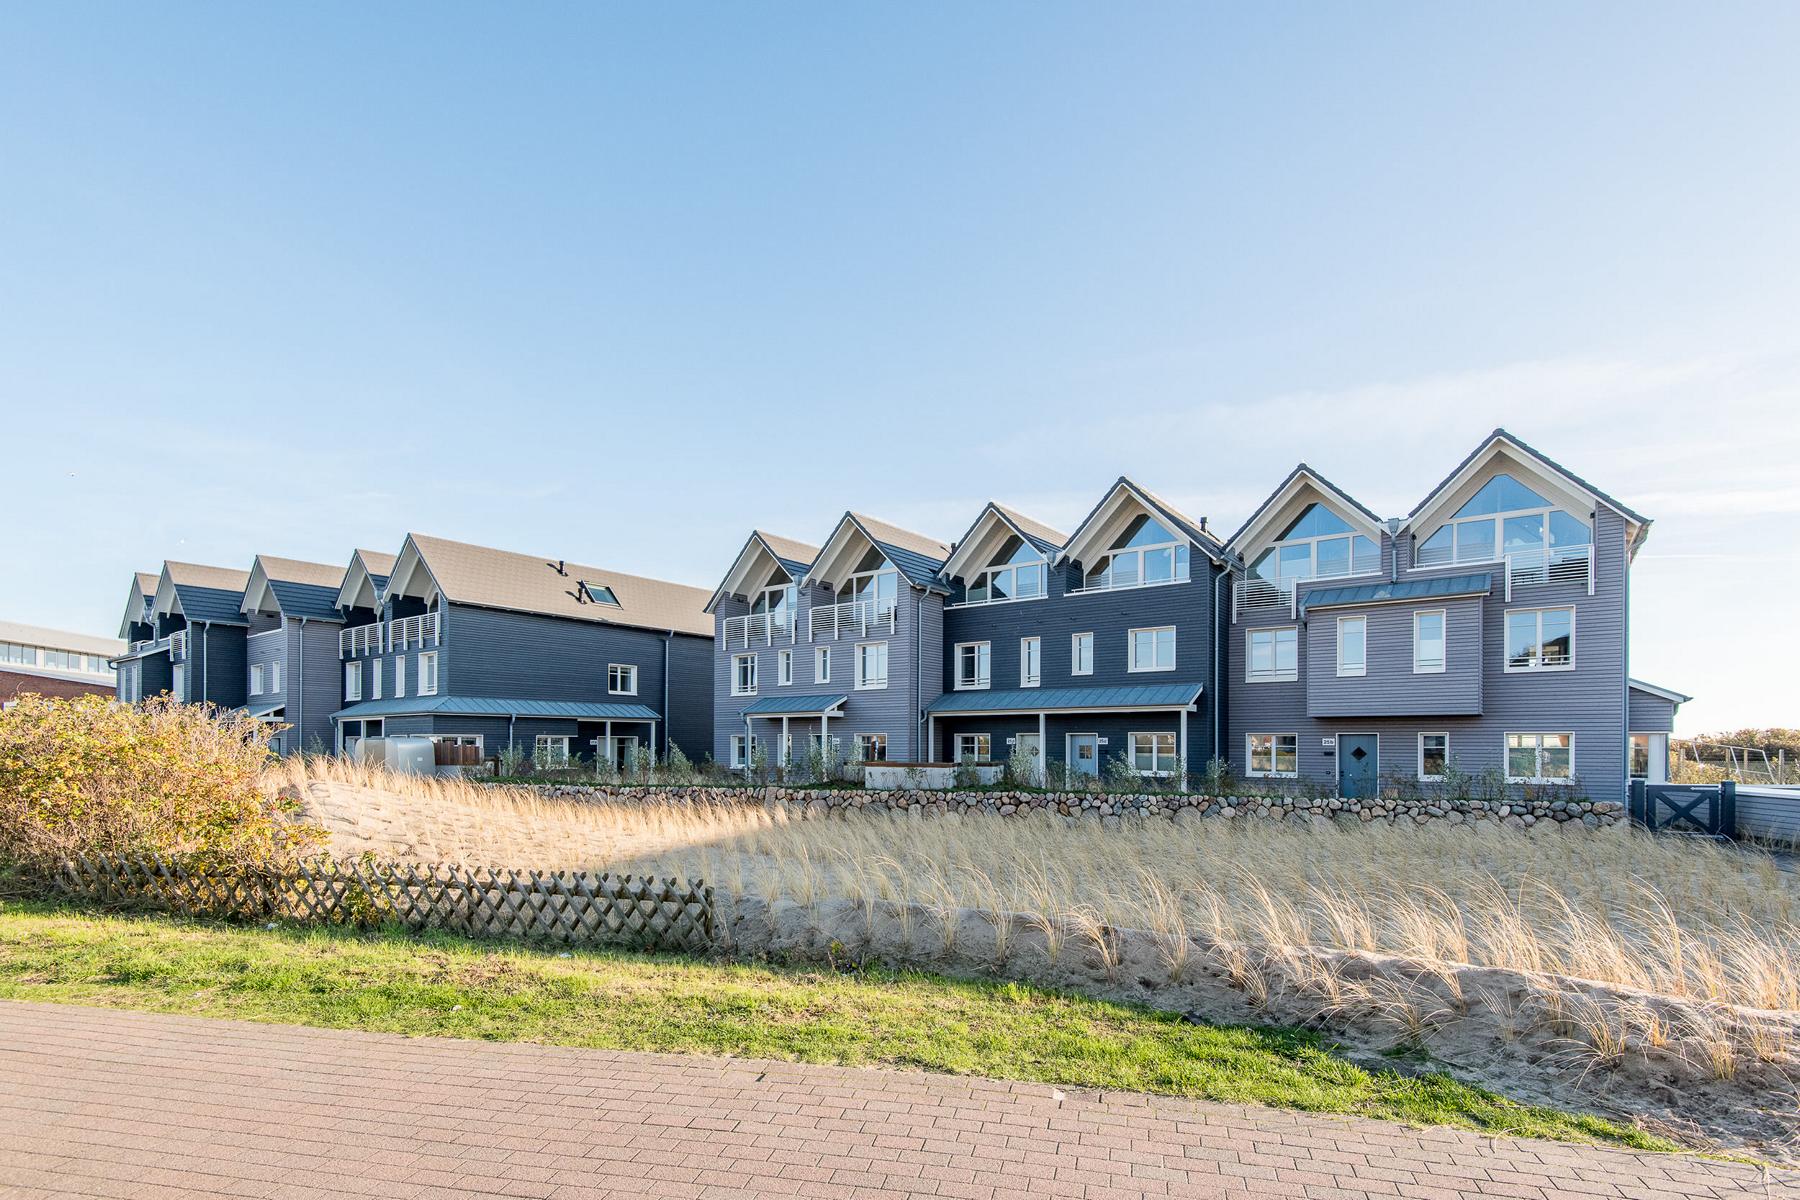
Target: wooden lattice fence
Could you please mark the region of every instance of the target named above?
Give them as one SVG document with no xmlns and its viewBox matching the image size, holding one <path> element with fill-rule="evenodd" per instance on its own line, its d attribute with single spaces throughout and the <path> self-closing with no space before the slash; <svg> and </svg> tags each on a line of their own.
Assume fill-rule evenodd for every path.
<svg viewBox="0 0 1800 1200">
<path fill-rule="evenodd" d="M 247 920 L 286 919 L 303 922 L 367 925 L 397 923 L 413 929 L 436 928 L 468 935 L 585 944 L 615 944 L 647 949 L 702 949 L 712 944 L 715 915 L 712 887 L 698 881 L 643 876 L 536 871 L 380 862 L 319 860 L 276 868 L 196 869 L 157 857 L 80 857 L 65 865 L 58 881 L 66 892 L 93 902 L 147 906 L 179 913 Z"/>
</svg>

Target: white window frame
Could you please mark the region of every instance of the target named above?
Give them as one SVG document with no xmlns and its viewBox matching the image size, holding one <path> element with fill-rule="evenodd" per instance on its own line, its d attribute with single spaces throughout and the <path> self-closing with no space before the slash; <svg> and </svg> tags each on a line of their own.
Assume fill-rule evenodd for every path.
<svg viewBox="0 0 1800 1200">
<path fill-rule="evenodd" d="M 730 685 L 732 696 L 754 696 L 758 694 L 758 655 L 754 652 L 733 655 L 732 660 Z M 746 661 L 749 665 L 747 684 L 742 668 Z"/>
<path fill-rule="evenodd" d="M 1448 610 L 1443 608 L 1416 610 L 1413 614 L 1413 674 L 1443 673 L 1447 670 L 1448 650 Z M 1420 657 L 1421 641 L 1420 626 L 1421 618 L 1436 616 L 1439 622 L 1439 636 L 1440 656 L 1434 665 Z"/>
<path fill-rule="evenodd" d="M 1503 769 L 1509 783 L 1556 785 L 1572 785 L 1576 778 L 1575 761 L 1576 740 L 1573 731 L 1535 731 L 1508 731 L 1502 734 Z M 1543 740 L 1547 737 L 1562 737 L 1568 739 L 1569 774 L 1563 777 L 1546 777 L 1542 775 L 1544 752 Z M 1511 740 L 1516 737 L 1536 739 L 1534 762 L 1536 774 L 1530 776 L 1513 776 L 1510 756 Z"/>
<path fill-rule="evenodd" d="M 814 669 L 815 683 L 829 683 L 831 679 L 831 647 L 821 646 L 814 649 Z"/>
<path fill-rule="evenodd" d="M 639 669 L 637 664 L 625 663 L 608 663 L 608 689 L 610 695 L 638 695 Z"/>
<path fill-rule="evenodd" d="M 417 694 L 421 696 L 437 694 L 439 686 L 438 663 L 438 652 L 434 650 L 421 652 L 417 656 Z"/>
<path fill-rule="evenodd" d="M 955 607 L 980 606 L 1047 599 L 1051 567 L 1048 560 L 1040 557 L 1036 562 L 995 564 L 973 571 L 970 575 L 964 591 L 965 599 Z M 1017 595 L 1017 582 L 1021 571 L 1037 572 L 1041 580 L 1039 592 L 1029 595 Z M 1001 573 L 1012 573 L 1014 580 L 1015 594 L 996 599 L 992 596 L 993 578 Z M 982 599 L 969 599 L 978 589 L 986 593 Z"/>
<path fill-rule="evenodd" d="M 1498 564 L 1505 562 L 1505 525 L 1509 519 L 1539 516 L 1543 533 L 1543 551 L 1548 554 L 1557 548 L 1550 543 L 1552 514 L 1560 512 L 1588 529 L 1589 539 L 1585 545 L 1591 550 L 1595 543 L 1595 524 L 1560 504 L 1548 503 L 1542 506 L 1464 517 L 1449 517 L 1422 536 L 1414 534 L 1413 555 L 1413 570 L 1436 570 L 1451 566 Z M 1457 555 L 1460 529 L 1453 527 L 1486 523 L 1491 525 L 1493 553 L 1491 557 L 1463 559 Z M 1445 528 L 1451 528 L 1449 558 L 1442 561 L 1425 563 L 1418 561 L 1427 541 Z M 1470 500 L 1496 476 L 1499 472 L 1489 475 L 1469 496 Z M 1514 480 L 1522 486 L 1534 486 L 1515 475 Z"/>
<path fill-rule="evenodd" d="M 1177 628 L 1174 624 L 1150 627 L 1140 627 L 1129 629 L 1127 635 L 1127 651 L 1128 673 L 1148 673 L 1171 672 L 1177 669 L 1178 657 Z M 1151 634 L 1151 665 L 1142 665 L 1138 662 L 1137 651 L 1138 638 L 1140 634 Z M 1165 632 L 1169 635 L 1170 657 L 1169 666 L 1159 665 L 1160 635 Z"/>
<path fill-rule="evenodd" d="M 187 665 L 183 663 L 173 664 L 172 673 L 172 694 L 177 702 L 187 702 L 189 698 L 187 694 Z"/>
<path fill-rule="evenodd" d="M 730 734 L 729 745 L 730 765 L 732 769 L 742 769 L 747 766 L 748 756 L 748 747 L 747 734 Z"/>
<path fill-rule="evenodd" d="M 1260 778 L 1297 778 L 1299 774 L 1299 738 L 1297 733 L 1246 733 L 1245 738 L 1245 773 L 1247 777 Z M 1279 758 L 1279 742 L 1283 739 L 1291 739 L 1293 743 L 1294 771 L 1283 771 L 1276 769 Z M 1268 754 L 1269 770 L 1256 769 L 1256 741 L 1259 737 L 1269 739 Z"/>
<path fill-rule="evenodd" d="M 1551 605 L 1538 607 L 1518 607 L 1503 609 L 1501 629 L 1501 651 L 1503 672 L 1519 674 L 1556 673 L 1573 671 L 1577 663 L 1577 633 L 1578 611 L 1575 605 Z M 1507 640 L 1508 628 L 1514 615 L 1529 613 L 1536 616 L 1536 643 L 1541 651 L 1544 644 L 1543 616 L 1546 612 L 1569 612 L 1569 655 L 1567 663 L 1544 665 L 1540 662 L 1525 666 L 1513 666 Z"/>
<path fill-rule="evenodd" d="M 1127 742 L 1130 761 L 1134 770 L 1141 778 L 1168 778 L 1173 776 L 1178 768 L 1179 743 L 1176 733 L 1164 731 L 1142 731 L 1129 733 Z M 1151 767 L 1147 770 L 1139 765 L 1139 739 L 1149 739 Z M 1166 740 L 1168 747 L 1169 770 L 1164 771 L 1155 766 L 1160 755 L 1160 746 Z"/>
<path fill-rule="evenodd" d="M 1443 738 L 1443 754 L 1445 766 L 1448 766 L 1450 759 L 1450 737 L 1447 731 L 1422 731 L 1417 734 L 1416 742 L 1417 752 L 1417 778 L 1424 782 L 1441 782 L 1445 776 L 1440 772 L 1435 774 L 1427 773 L 1425 769 L 1425 759 L 1424 742 L 1427 737 Z"/>
<path fill-rule="evenodd" d="M 364 676 L 363 665 L 362 661 L 351 661 L 344 664 L 345 675 L 344 680 L 344 693 L 346 701 L 361 701 L 363 693 L 363 680 Z"/>
<path fill-rule="evenodd" d="M 282 661 L 278 659 L 268 664 L 268 682 L 267 691 L 271 694 L 279 694 L 283 692 L 282 679 Z"/>
<path fill-rule="evenodd" d="M 1071 635 L 1071 676 L 1091 676 L 1094 672 L 1095 634 L 1091 631 L 1075 633 Z M 1086 653 L 1086 666 L 1082 666 L 1083 648 Z"/>
<path fill-rule="evenodd" d="M 370 699 L 375 700 L 383 699 L 383 674 L 382 665 L 384 660 L 378 657 L 367 660 L 370 670 L 369 680 L 371 688 Z"/>
<path fill-rule="evenodd" d="M 887 641 L 867 642 L 856 643 L 856 669 L 855 690 L 885 690 L 888 686 L 889 654 Z M 870 655 L 866 652 L 879 649 L 880 679 L 873 678 L 866 670 Z"/>
<path fill-rule="evenodd" d="M 1042 639 L 1036 635 L 1020 639 L 1020 688 L 1035 688 L 1041 686 L 1042 674 Z"/>
<path fill-rule="evenodd" d="M 1368 646 L 1368 619 L 1366 614 L 1352 614 L 1338 617 L 1336 626 L 1337 648 L 1337 676 L 1342 677 L 1363 677 L 1367 675 Z M 1345 637 L 1347 628 L 1359 628 L 1361 636 L 1361 662 L 1347 663 L 1345 655 Z"/>
<path fill-rule="evenodd" d="M 1295 682 L 1299 678 L 1299 631 L 1297 626 L 1252 627 L 1245 631 L 1245 682 L 1253 683 Z M 1275 665 L 1267 672 L 1259 674 L 1255 668 L 1255 650 L 1256 636 L 1263 634 L 1272 635 L 1271 662 Z M 1282 634 L 1290 635 L 1294 646 L 1294 666 L 1292 670 L 1283 671 L 1279 666 L 1279 654 L 1280 638 Z"/>
<path fill-rule="evenodd" d="M 395 698 L 402 698 L 406 696 L 406 655 L 399 654 L 394 657 L 394 689 L 393 694 Z"/>
<path fill-rule="evenodd" d="M 956 756 L 954 761 L 960 763 L 971 756 L 978 762 L 992 762 L 992 735 L 988 733 L 957 733 L 956 738 Z M 972 744 L 972 748 L 965 749 L 966 744 Z"/>
<path fill-rule="evenodd" d="M 991 641 L 956 642 L 954 649 L 954 691 L 991 689 L 992 651 Z M 964 651 L 972 651 L 972 675 L 966 680 L 964 674 Z"/>
<path fill-rule="evenodd" d="M 856 761 L 861 764 L 887 761 L 887 733 L 860 733 L 853 736 L 857 757 Z M 877 759 L 868 757 L 868 749 L 877 744 L 881 747 L 881 757 Z"/>
<path fill-rule="evenodd" d="M 533 764 L 540 769 L 546 766 L 565 768 L 569 766 L 573 760 L 571 745 L 572 738 L 568 735 L 537 734 L 534 739 Z M 561 742 L 560 757 L 552 755 L 548 763 L 541 757 L 545 744 Z"/>
<path fill-rule="evenodd" d="M 1190 583 L 1193 541 L 1168 528 L 1170 522 L 1156 514 L 1146 511 L 1142 514 L 1172 536 L 1172 540 L 1136 547 L 1127 547 L 1100 552 L 1096 557 L 1106 564 L 1096 572 L 1086 572 L 1076 593 L 1118 590 Z M 1148 554 L 1169 549 L 1171 562 L 1171 579 L 1146 581 L 1144 566 Z M 1115 584 L 1115 561 L 1131 556 L 1136 559 L 1134 581 Z M 1090 584 L 1088 579 L 1097 577 L 1098 581 Z"/>
<path fill-rule="evenodd" d="M 265 669 L 263 664 L 256 663 L 250 665 L 249 678 L 249 696 L 260 696 L 264 693 L 265 679 Z"/>
<path fill-rule="evenodd" d="M 789 686 L 793 684 L 793 654 L 791 649 L 783 649 L 778 652 L 778 686 Z"/>
</svg>

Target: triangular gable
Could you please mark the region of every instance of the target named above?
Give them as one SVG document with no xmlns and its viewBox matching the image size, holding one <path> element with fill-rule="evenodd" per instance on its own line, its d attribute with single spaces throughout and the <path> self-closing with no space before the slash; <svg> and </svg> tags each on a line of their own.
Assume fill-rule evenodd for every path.
<svg viewBox="0 0 1800 1200">
<path fill-rule="evenodd" d="M 1625 519 L 1629 537 L 1634 551 L 1648 531 L 1650 520 L 1592 485 L 1505 430 L 1498 427 L 1414 508 L 1400 532 L 1428 536 L 1448 513 L 1464 503 L 1488 467 L 1498 459 L 1506 459 L 1507 469 L 1518 470 L 1537 483 L 1552 503 L 1581 513 L 1605 505 Z"/>
<path fill-rule="evenodd" d="M 1215 563 L 1224 565 L 1225 551 L 1221 543 L 1195 521 L 1127 477 L 1121 476 L 1077 527 L 1058 557 L 1058 561 L 1083 561 L 1099 542 L 1109 541 L 1124 525 L 1121 515 L 1133 504 L 1159 519 Z"/>
<path fill-rule="evenodd" d="M 1066 535 L 990 501 L 984 507 L 972 525 L 955 544 L 955 549 L 940 570 L 941 578 L 948 580 L 970 570 L 979 570 L 998 549 L 1007 536 L 1016 536 L 1036 551 L 1046 563 L 1052 562 L 1067 539 Z"/>
<path fill-rule="evenodd" d="M 816 547 L 756 530 L 752 532 L 726 575 L 705 606 L 705 611 L 713 613 L 718 602 L 727 595 L 746 595 L 751 580 L 765 578 L 771 569 L 778 568 L 797 584 L 804 578 L 819 553 Z"/>
<path fill-rule="evenodd" d="M 333 621 L 342 620 L 335 601 L 344 575 L 340 569 L 325 564 L 258 555 L 253 562 L 240 607 L 243 613 L 267 613 L 302 618 Z"/>
<path fill-rule="evenodd" d="M 1371 538 L 1378 546 L 1386 531 L 1386 523 L 1373 512 L 1304 463 L 1300 463 L 1225 544 L 1237 556 L 1248 559 L 1252 550 L 1303 512 L 1309 502 L 1306 497 L 1312 495 L 1352 526 L 1353 530 Z"/>
<path fill-rule="evenodd" d="M 157 573 L 135 572 L 118 635 L 122 640 L 130 638 L 130 625 L 148 621 L 151 615 L 149 610 L 158 587 L 160 577 Z"/>
<path fill-rule="evenodd" d="M 357 549 L 344 571 L 334 606 L 343 611 L 358 608 L 379 609 L 387 583 L 398 557 L 381 552 Z"/>
<path fill-rule="evenodd" d="M 859 536 L 880 550 L 911 585 L 933 591 L 948 592 L 937 575 L 950 553 L 949 547 L 926 536 L 853 512 L 847 512 L 838 522 L 807 574 L 805 584 L 834 583 L 848 549 Z"/>
<path fill-rule="evenodd" d="M 155 614 L 179 614 L 190 622 L 204 622 L 245 625 L 241 610 L 244 589 L 248 582 L 248 572 L 189 563 L 165 562 L 152 606 Z"/>
</svg>

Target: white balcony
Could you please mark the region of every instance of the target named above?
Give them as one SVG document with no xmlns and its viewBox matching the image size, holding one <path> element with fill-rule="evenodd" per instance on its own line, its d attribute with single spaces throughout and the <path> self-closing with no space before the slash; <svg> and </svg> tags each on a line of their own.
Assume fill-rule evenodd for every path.
<svg viewBox="0 0 1800 1200">
<path fill-rule="evenodd" d="M 430 612 L 394 620 L 389 623 L 388 650 L 402 651 L 410 647 L 421 647 L 438 644 L 439 634 L 439 613 Z"/>
<path fill-rule="evenodd" d="M 1505 598 L 1511 602 L 1515 588 L 1536 587 L 1563 584 L 1584 585 L 1589 596 L 1594 594 L 1593 546 L 1589 545 L 1574 545 L 1519 551 L 1505 555 Z"/>
<path fill-rule="evenodd" d="M 379 622 L 343 629 L 340 633 L 340 656 L 343 660 L 381 652 L 383 648 L 383 625 Z"/>
<path fill-rule="evenodd" d="M 727 649 L 794 643 L 797 639 L 797 629 L 795 623 L 783 614 L 755 613 L 727 618 L 724 624 L 724 638 Z"/>
<path fill-rule="evenodd" d="M 1296 588 L 1297 580 L 1269 581 L 1257 575 L 1233 583 L 1233 622 L 1237 621 L 1241 614 L 1268 614 L 1285 613 L 1288 619 L 1295 619 L 1297 615 Z"/>
<path fill-rule="evenodd" d="M 862 637 L 879 633 L 894 634 L 896 627 L 896 607 L 891 601 L 886 603 L 875 600 L 862 600 L 814 607 L 809 612 L 809 636 L 812 641 L 833 640 L 846 636 Z"/>
</svg>

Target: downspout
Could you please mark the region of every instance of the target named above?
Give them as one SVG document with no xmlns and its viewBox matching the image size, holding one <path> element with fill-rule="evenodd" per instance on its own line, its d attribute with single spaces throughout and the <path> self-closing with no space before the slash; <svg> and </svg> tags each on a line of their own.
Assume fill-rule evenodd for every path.
<svg viewBox="0 0 1800 1200">
<path fill-rule="evenodd" d="M 208 677 L 210 658 L 206 644 L 206 632 L 210 626 L 210 622 L 201 622 L 201 649 L 202 679 L 202 703 L 206 702 L 209 696 Z"/>
<path fill-rule="evenodd" d="M 669 730 L 670 716 L 670 676 L 672 641 L 675 631 L 671 629 L 664 634 L 662 685 L 661 726 L 663 738 L 663 754 L 667 756 L 671 742 Z M 653 754 L 655 749 L 656 726 L 652 725 L 651 742 Z"/>
<path fill-rule="evenodd" d="M 284 664 L 284 688 L 294 686 L 296 704 L 293 705 L 295 716 L 293 724 L 303 753 L 305 748 L 305 737 L 303 719 L 304 686 L 294 684 L 291 670 L 285 669 L 293 663 Z M 304 643 L 305 639 L 307 618 L 301 617 L 299 621 L 300 654 L 292 657 L 304 666 L 306 660 Z"/>
<path fill-rule="evenodd" d="M 1630 586 L 1629 577 L 1631 548 L 1627 539 L 1623 547 L 1622 591 L 1624 624 L 1622 646 L 1623 667 L 1621 684 L 1622 688 L 1621 735 L 1621 778 L 1629 790 L 1631 748 L 1630 744 L 1629 687 Z M 1595 558 L 1595 569 L 1598 569 L 1598 554 Z M 1667 757 L 1665 745 L 1664 761 L 1666 765 Z"/>
<path fill-rule="evenodd" d="M 929 761 L 932 747 L 923 744 L 922 734 L 926 724 L 922 703 L 923 639 L 923 625 L 922 621 L 924 590 L 919 588 L 916 595 L 915 635 L 915 670 L 914 693 L 915 727 L 915 748 L 922 747 L 924 752 L 919 761 Z"/>
<path fill-rule="evenodd" d="M 1228 645 L 1219 586 L 1229 580 L 1229 567 L 1222 567 L 1215 577 L 1213 601 L 1214 650 L 1211 673 L 1212 705 L 1212 759 L 1223 758 L 1223 721 L 1224 695 L 1219 686 L 1222 659 Z M 1210 769 L 1210 760 L 1205 766 Z M 1191 764 L 1187 766 L 1191 775 Z"/>
</svg>

